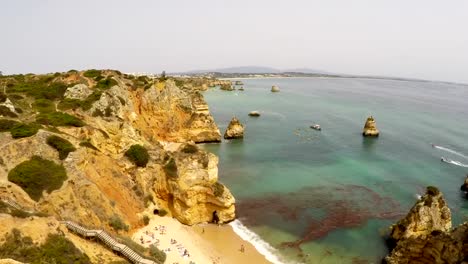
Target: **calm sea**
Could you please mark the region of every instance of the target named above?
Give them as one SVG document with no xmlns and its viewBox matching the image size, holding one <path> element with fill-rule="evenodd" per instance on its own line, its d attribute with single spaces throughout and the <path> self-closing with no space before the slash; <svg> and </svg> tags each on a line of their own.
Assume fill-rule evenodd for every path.
<svg viewBox="0 0 468 264">
<path fill-rule="evenodd" d="M 237 200 L 238 221 L 234 224 L 273 260 L 277 258 L 279 262 L 322 263 L 380 263 L 382 257 L 388 253 L 383 237 L 390 225 L 405 215 L 416 200 L 417 194 L 423 194 L 427 185 L 437 186 L 445 195 L 451 209 L 454 224 L 461 223 L 468 214 L 468 203 L 458 191 L 468 171 L 468 86 L 431 82 L 380 80 L 352 78 L 272 78 L 243 80 L 245 91 L 228 92 L 212 89 L 204 93 L 216 121 L 223 133 L 232 117 L 237 116 L 245 126 L 245 138 L 241 140 L 224 141 L 220 144 L 210 144 L 203 146 L 220 157 L 219 168 L 220 181 L 230 188 Z M 377 138 L 363 138 L 360 133 L 368 115 L 373 115 L 382 134 Z M 260 110 L 261 116 L 257 118 L 246 115 L 253 110 Z M 282 92 L 270 93 L 271 85 L 278 85 Z M 313 124 L 321 124 L 322 132 L 308 128 Z M 441 157 L 448 159 L 451 163 L 441 162 Z"/>
</svg>

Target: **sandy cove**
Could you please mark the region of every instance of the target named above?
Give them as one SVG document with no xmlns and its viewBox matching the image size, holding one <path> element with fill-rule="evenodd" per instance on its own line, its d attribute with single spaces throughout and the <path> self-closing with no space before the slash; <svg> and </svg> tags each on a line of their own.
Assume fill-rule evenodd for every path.
<svg viewBox="0 0 468 264">
<path fill-rule="evenodd" d="M 133 234 L 132 239 L 143 246 L 148 247 L 152 244 L 156 243 L 158 248 L 166 252 L 167 258 L 165 263 L 170 264 L 228 264 L 247 263 L 266 264 L 271 263 L 266 258 L 257 251 L 249 242 L 245 241 L 235 233 L 230 225 L 225 225 L 219 226 L 211 224 L 202 224 L 194 226 L 187 226 L 170 217 L 164 217 L 154 216 L 148 225 L 140 229 Z M 244 252 L 240 251 L 243 244 Z"/>
</svg>

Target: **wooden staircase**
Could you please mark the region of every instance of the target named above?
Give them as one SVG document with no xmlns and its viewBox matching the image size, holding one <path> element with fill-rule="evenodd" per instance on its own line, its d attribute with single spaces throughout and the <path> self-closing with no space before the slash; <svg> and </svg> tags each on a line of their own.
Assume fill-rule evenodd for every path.
<svg viewBox="0 0 468 264">
<path fill-rule="evenodd" d="M 144 258 L 127 246 L 117 241 L 106 232 L 103 230 L 95 230 L 87 229 L 71 221 L 62 221 L 61 223 L 65 224 L 68 229 L 73 232 L 87 238 L 92 237 L 97 238 L 108 247 L 115 251 L 119 252 L 123 255 L 130 261 L 135 264 L 160 264 L 158 263 Z"/>
</svg>

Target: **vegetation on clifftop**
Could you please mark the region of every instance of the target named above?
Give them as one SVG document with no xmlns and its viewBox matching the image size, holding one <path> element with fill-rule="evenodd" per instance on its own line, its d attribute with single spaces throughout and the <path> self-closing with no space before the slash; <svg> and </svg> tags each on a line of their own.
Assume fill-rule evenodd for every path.
<svg viewBox="0 0 468 264">
<path fill-rule="evenodd" d="M 13 138 L 20 138 L 32 136 L 36 134 L 41 127 L 39 124 L 33 123 L 28 124 L 22 123 L 18 123 L 16 124 L 10 128 L 10 132 Z"/>
<path fill-rule="evenodd" d="M 23 237 L 20 231 L 16 229 L 12 229 L 11 233 L 7 233 L 3 239 L 5 242 L 0 247 L 0 258 L 8 258 L 27 263 L 36 263 L 40 264 L 45 263 L 51 263 L 64 264 L 68 263 L 79 264 L 91 264 L 89 257 L 81 252 L 78 248 L 75 247 L 73 243 L 61 235 L 55 234 L 49 234 L 44 244 L 39 246 L 33 242 L 33 240 L 29 237 Z"/>
<path fill-rule="evenodd" d="M 66 172 L 64 167 L 55 163 L 52 161 L 44 159 L 38 156 L 33 156 L 30 160 L 22 162 L 14 168 L 8 173 L 8 180 L 20 186 L 33 200 L 38 201 L 42 196 L 43 191 L 47 191 L 49 193 L 54 190 L 59 189 L 67 178 Z"/>
</svg>

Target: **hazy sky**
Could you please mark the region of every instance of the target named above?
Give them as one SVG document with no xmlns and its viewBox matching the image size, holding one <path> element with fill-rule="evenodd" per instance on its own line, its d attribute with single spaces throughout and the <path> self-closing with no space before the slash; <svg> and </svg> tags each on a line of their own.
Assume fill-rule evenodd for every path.
<svg viewBox="0 0 468 264">
<path fill-rule="evenodd" d="M 249 65 L 269 66 L 281 69 L 306 67 L 341 73 L 382 75 L 455 81 L 468 83 L 468 0 L 364 0 L 240 0 L 232 1 L 210 0 L 165 1 L 151 0 L 73 0 L 0 0 L 0 22 L 2 26 L 0 42 L 0 68 L 4 73 L 49 72 L 91 68 L 112 68 L 124 71 L 145 71 L 149 72 L 194 70 Z"/>
</svg>

